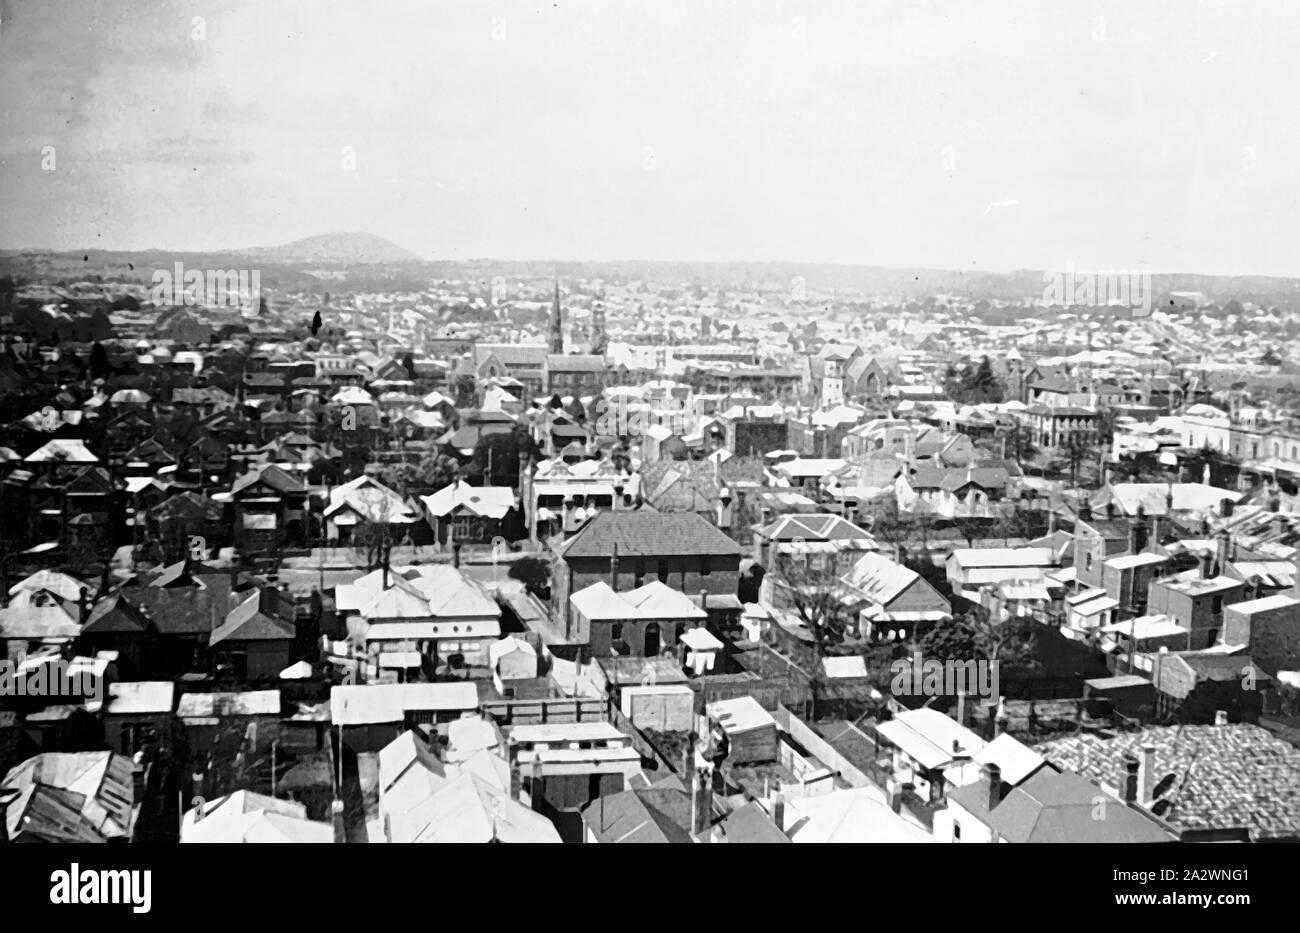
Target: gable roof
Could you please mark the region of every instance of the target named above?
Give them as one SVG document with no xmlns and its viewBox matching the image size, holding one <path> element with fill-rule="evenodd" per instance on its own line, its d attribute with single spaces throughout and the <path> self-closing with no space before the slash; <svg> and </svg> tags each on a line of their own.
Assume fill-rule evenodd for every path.
<svg viewBox="0 0 1300 933">
<path fill-rule="evenodd" d="M 292 640 L 296 631 L 292 623 L 261 611 L 261 594 L 255 592 L 229 613 L 222 625 L 212 631 L 208 645 L 215 645 L 227 641 L 273 641 Z"/>
<path fill-rule="evenodd" d="M 693 841 L 688 829 L 691 818 L 691 803 L 689 795 L 678 788 L 668 787 L 654 787 L 627 791 L 597 798 L 581 810 L 582 821 L 601 843 L 689 843 Z"/>
</svg>

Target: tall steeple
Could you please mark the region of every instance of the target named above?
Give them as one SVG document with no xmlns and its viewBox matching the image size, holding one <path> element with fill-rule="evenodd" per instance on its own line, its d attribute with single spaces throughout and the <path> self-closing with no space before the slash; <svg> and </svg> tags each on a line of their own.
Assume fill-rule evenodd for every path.
<svg viewBox="0 0 1300 933">
<path fill-rule="evenodd" d="M 563 313 L 560 300 L 560 289 L 557 275 L 555 282 L 555 288 L 550 323 L 550 352 L 557 355 L 564 354 L 563 317 Z"/>
</svg>

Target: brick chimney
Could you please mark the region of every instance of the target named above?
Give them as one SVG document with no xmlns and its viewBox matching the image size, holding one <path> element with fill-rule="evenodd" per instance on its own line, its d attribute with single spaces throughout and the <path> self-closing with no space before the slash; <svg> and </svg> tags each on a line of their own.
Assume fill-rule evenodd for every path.
<svg viewBox="0 0 1300 933">
<path fill-rule="evenodd" d="M 712 780 L 703 774 L 700 769 L 693 768 L 691 786 L 692 798 L 692 833 L 698 836 L 707 831 L 712 822 L 712 809 L 713 793 Z"/>
<path fill-rule="evenodd" d="M 1139 802 L 1145 806 L 1151 804 L 1156 780 L 1155 773 L 1155 760 L 1156 750 L 1154 745 L 1148 743 L 1142 745 L 1138 772 L 1140 797 Z"/>
<path fill-rule="evenodd" d="M 1216 537 L 1216 545 L 1217 573 L 1222 574 L 1226 572 L 1227 566 L 1229 561 L 1231 537 L 1227 531 L 1220 531 Z"/>
<path fill-rule="evenodd" d="M 1201 579 L 1209 579 L 1214 575 L 1213 570 L 1214 556 L 1208 550 L 1200 555 L 1200 575 Z"/>
<path fill-rule="evenodd" d="M 990 763 L 983 766 L 983 781 L 985 786 L 987 810 L 992 811 L 1001 801 L 1001 774 L 999 765 Z"/>
<path fill-rule="evenodd" d="M 1140 762 L 1136 755 L 1127 752 L 1123 758 L 1123 767 L 1120 786 L 1121 790 L 1121 797 L 1125 803 L 1131 804 L 1136 802 L 1138 793 Z"/>
<path fill-rule="evenodd" d="M 619 568 L 618 544 L 614 544 L 610 559 L 610 576 L 609 585 L 612 590 L 617 591 Z"/>
</svg>

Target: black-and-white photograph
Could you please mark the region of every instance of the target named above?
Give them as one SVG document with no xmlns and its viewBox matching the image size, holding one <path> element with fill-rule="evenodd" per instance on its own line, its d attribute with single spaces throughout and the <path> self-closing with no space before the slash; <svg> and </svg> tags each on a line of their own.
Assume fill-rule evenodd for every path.
<svg viewBox="0 0 1300 933">
<path fill-rule="evenodd" d="M 123 0 L 0 0 L 0 841 L 113 845 L 43 870 L 30 899 L 150 913 L 153 897 L 194 897 L 200 888 L 160 880 L 214 843 L 809 844 L 1169 844 L 1079 857 L 1097 904 L 1244 907 L 1256 893 L 1242 851 L 1171 844 L 1300 842 L 1300 55 L 1300 6 L 1278 0 L 871 0 Z M 948 848 L 869 872 L 876 896 L 925 865 L 1023 874 L 1009 859 Z M 675 895 L 726 904 L 738 879 L 696 849 L 702 873 Z M 832 878 L 790 855 L 789 894 L 826 899 Z M 297 857 L 279 858 L 281 895 L 292 900 Z"/>
</svg>

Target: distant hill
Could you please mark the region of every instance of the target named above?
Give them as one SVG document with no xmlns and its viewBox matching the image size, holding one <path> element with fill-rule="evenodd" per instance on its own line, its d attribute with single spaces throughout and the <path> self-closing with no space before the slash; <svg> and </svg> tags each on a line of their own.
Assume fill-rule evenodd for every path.
<svg viewBox="0 0 1300 933">
<path fill-rule="evenodd" d="M 302 239 L 278 246 L 249 248 L 231 251 L 231 255 L 259 262 L 308 265 L 315 264 L 346 265 L 406 262 L 417 259 L 416 255 L 380 237 L 365 232 L 346 232 L 325 234 Z"/>
</svg>

